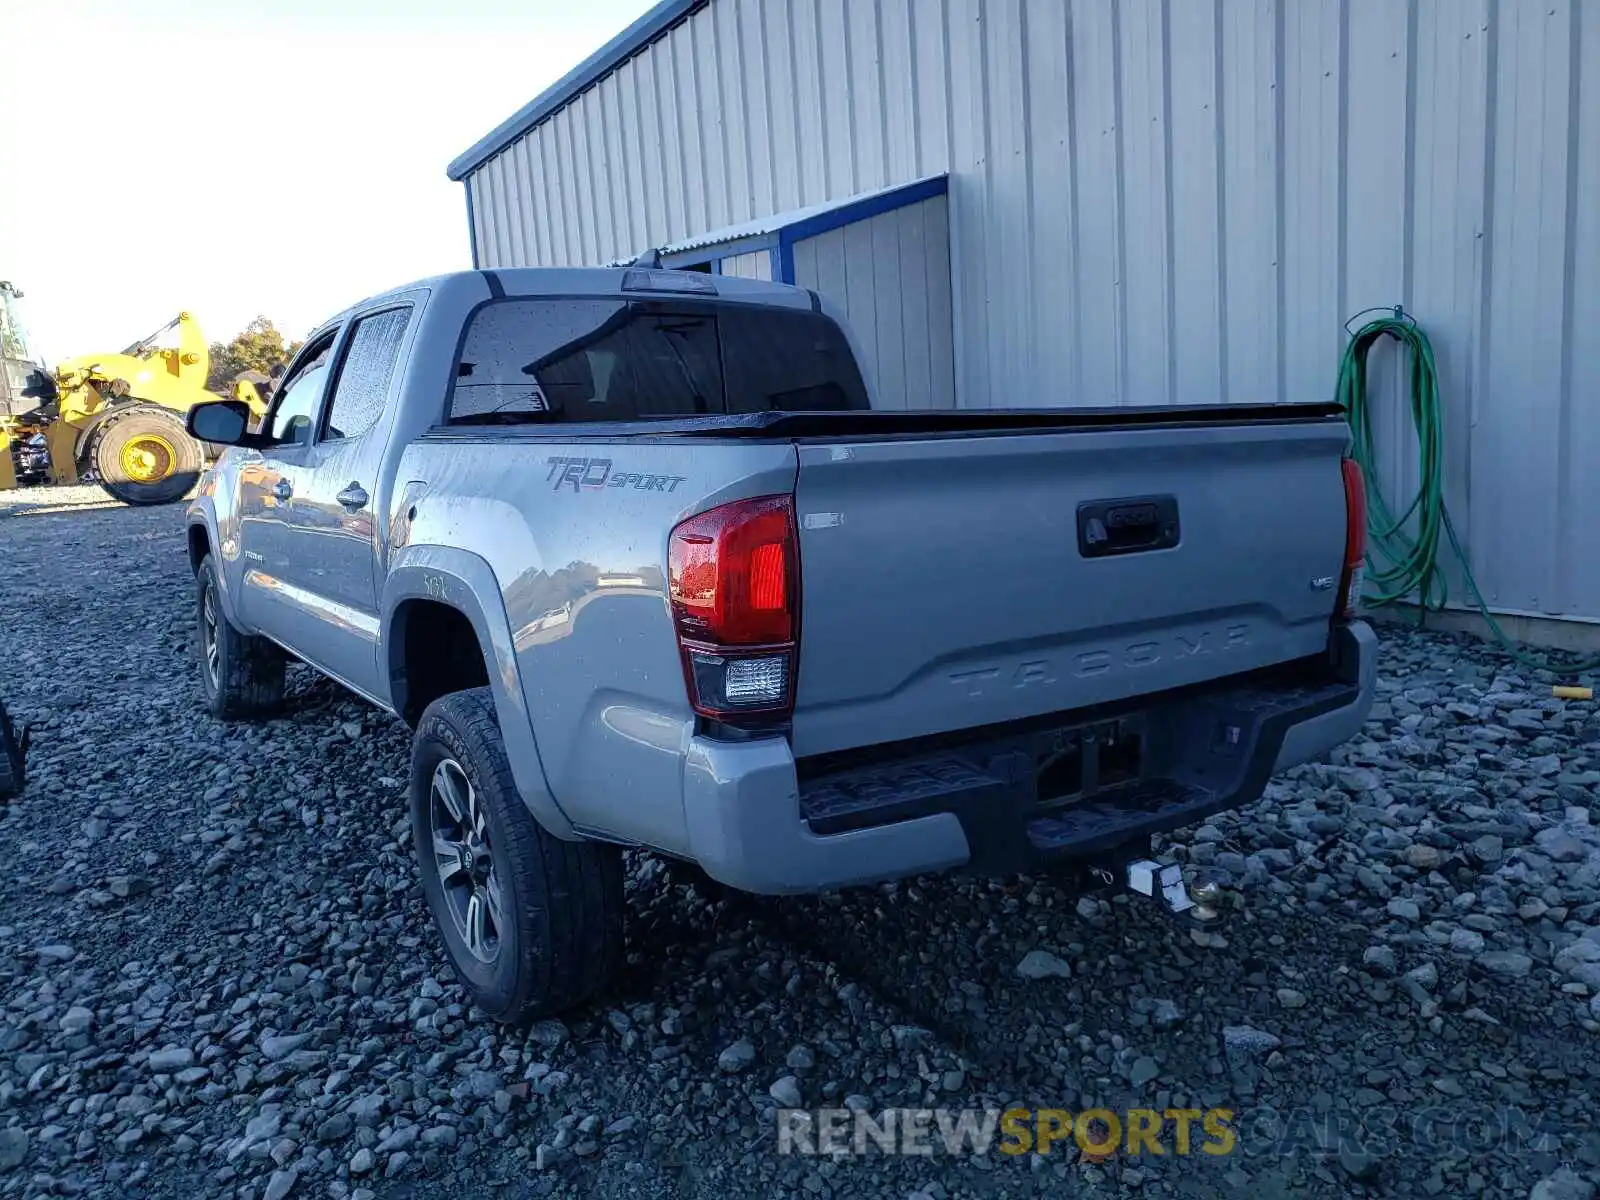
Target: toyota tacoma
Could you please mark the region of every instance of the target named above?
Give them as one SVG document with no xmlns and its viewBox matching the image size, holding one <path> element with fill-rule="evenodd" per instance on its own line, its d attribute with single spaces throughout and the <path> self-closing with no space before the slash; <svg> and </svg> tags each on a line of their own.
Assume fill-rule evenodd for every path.
<svg viewBox="0 0 1600 1200">
<path fill-rule="evenodd" d="M 194 437 L 227 447 L 187 512 L 204 700 L 218 718 L 270 716 L 283 700 L 286 661 L 301 660 L 414 728 L 408 802 L 422 884 L 451 960 L 480 1008 L 509 1023 L 574 1006 L 601 990 L 622 955 L 624 848 L 648 848 L 748 893 L 807 893 L 939 871 L 1008 872 L 1061 863 L 1127 863 L 1148 852 L 1149 836 L 1258 799 L 1272 773 L 1326 751 L 1358 730 L 1373 700 L 1375 636 L 1353 613 L 1363 557 L 1365 496 L 1340 410 L 1320 404 L 1072 408 L 1037 395 L 1038 408 L 875 411 L 845 323 L 810 290 L 639 264 L 623 268 L 470 271 L 424 281 L 363 301 L 313 332 L 296 356 L 259 428 L 237 401 L 202 404 L 188 418 Z"/>
</svg>

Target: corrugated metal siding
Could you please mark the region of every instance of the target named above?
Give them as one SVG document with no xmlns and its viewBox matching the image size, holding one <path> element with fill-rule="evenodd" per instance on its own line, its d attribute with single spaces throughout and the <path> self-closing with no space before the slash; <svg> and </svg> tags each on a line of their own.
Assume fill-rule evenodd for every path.
<svg viewBox="0 0 1600 1200">
<path fill-rule="evenodd" d="M 720 269 L 722 274 L 757 280 L 768 281 L 772 280 L 771 253 L 765 250 L 760 250 L 724 258 L 720 260 Z"/>
<path fill-rule="evenodd" d="M 947 200 L 943 195 L 866 218 L 793 244 L 795 284 L 817 290 L 842 307 L 857 343 L 875 408 L 894 409 L 955 407 Z"/>
<path fill-rule="evenodd" d="M 1600 616 L 1600 368 L 1600 2 L 1561 0 L 716 0 L 472 176 L 476 244 L 484 264 L 600 262 L 714 227 L 949 170 L 957 396 L 964 405 L 1318 399 L 1330 395 L 1346 316 L 1370 305 L 1405 304 L 1434 338 L 1446 393 L 1449 498 L 1489 601 L 1504 610 Z M 1412 443 L 1392 356 L 1377 358 L 1389 457 L 1380 484 L 1394 495 L 1415 486 Z"/>
</svg>

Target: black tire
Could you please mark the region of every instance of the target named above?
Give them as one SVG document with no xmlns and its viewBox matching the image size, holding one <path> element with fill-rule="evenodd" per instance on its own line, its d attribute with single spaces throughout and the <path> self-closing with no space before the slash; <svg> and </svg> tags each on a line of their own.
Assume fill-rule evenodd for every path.
<svg viewBox="0 0 1600 1200">
<path fill-rule="evenodd" d="M 262 718 L 274 715 L 281 708 L 285 687 L 286 655 L 277 645 L 264 638 L 246 635 L 230 623 L 221 605 L 217 568 L 210 554 L 203 559 L 196 576 L 196 653 L 207 710 L 215 717 L 226 720 Z"/>
<path fill-rule="evenodd" d="M 599 993 L 615 975 L 622 959 L 624 898 L 622 853 L 618 847 L 590 841 L 564 841 L 546 832 L 528 811 L 515 786 L 488 687 L 448 694 L 427 706 L 413 740 L 410 797 L 413 836 L 424 892 L 454 969 L 479 1008 L 495 1020 L 513 1026 L 573 1008 Z M 454 793 L 459 820 L 434 785 L 437 772 L 468 790 Z M 469 942 L 473 897 L 477 897 L 477 950 Z M 456 848 L 449 858 L 435 853 L 435 833 Z"/>
<path fill-rule="evenodd" d="M 133 506 L 147 506 L 171 503 L 182 500 L 197 483 L 204 466 L 205 457 L 202 445 L 189 436 L 180 419 L 162 409 L 142 405 L 107 421 L 94 430 L 86 456 L 101 486 L 116 499 Z M 131 474 L 124 452 L 150 447 L 152 478 L 144 479 Z"/>
</svg>

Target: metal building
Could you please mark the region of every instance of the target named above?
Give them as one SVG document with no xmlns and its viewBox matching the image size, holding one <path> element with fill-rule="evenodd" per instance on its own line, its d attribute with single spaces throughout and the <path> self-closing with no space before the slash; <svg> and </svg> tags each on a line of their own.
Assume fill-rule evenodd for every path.
<svg viewBox="0 0 1600 1200">
<path fill-rule="evenodd" d="M 1402 304 L 1432 336 L 1445 389 L 1448 499 L 1486 597 L 1498 611 L 1600 622 L 1600 185 L 1600 0 L 667 0 L 450 164 L 466 188 L 474 261 L 483 266 L 602 263 L 665 246 L 674 261 L 811 283 L 847 305 L 880 404 L 1079 405 L 1322 399 L 1331 396 L 1347 317 L 1366 307 Z M 1415 487 L 1414 447 L 1398 369 L 1375 360 L 1388 422 L 1383 488 L 1395 496 Z M 876 207 L 885 195 L 916 196 L 922 212 Z"/>
</svg>

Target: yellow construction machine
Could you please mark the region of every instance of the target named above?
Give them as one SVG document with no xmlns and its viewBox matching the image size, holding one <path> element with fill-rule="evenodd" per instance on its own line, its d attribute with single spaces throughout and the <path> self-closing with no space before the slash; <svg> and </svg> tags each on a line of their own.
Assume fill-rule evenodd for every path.
<svg viewBox="0 0 1600 1200">
<path fill-rule="evenodd" d="M 118 353 L 92 354 L 65 360 L 48 373 L 30 356 L 13 301 L 21 295 L 10 283 L 0 282 L 0 491 L 25 482 L 71 483 L 92 478 L 114 497 L 132 505 L 166 504 L 183 498 L 195 483 L 213 449 L 189 437 L 183 421 L 193 405 L 221 398 L 206 389 L 210 353 L 197 320 L 183 312 L 161 329 Z M 249 404 L 258 421 L 265 412 L 265 399 L 252 381 L 235 381 L 235 397 Z"/>
</svg>

